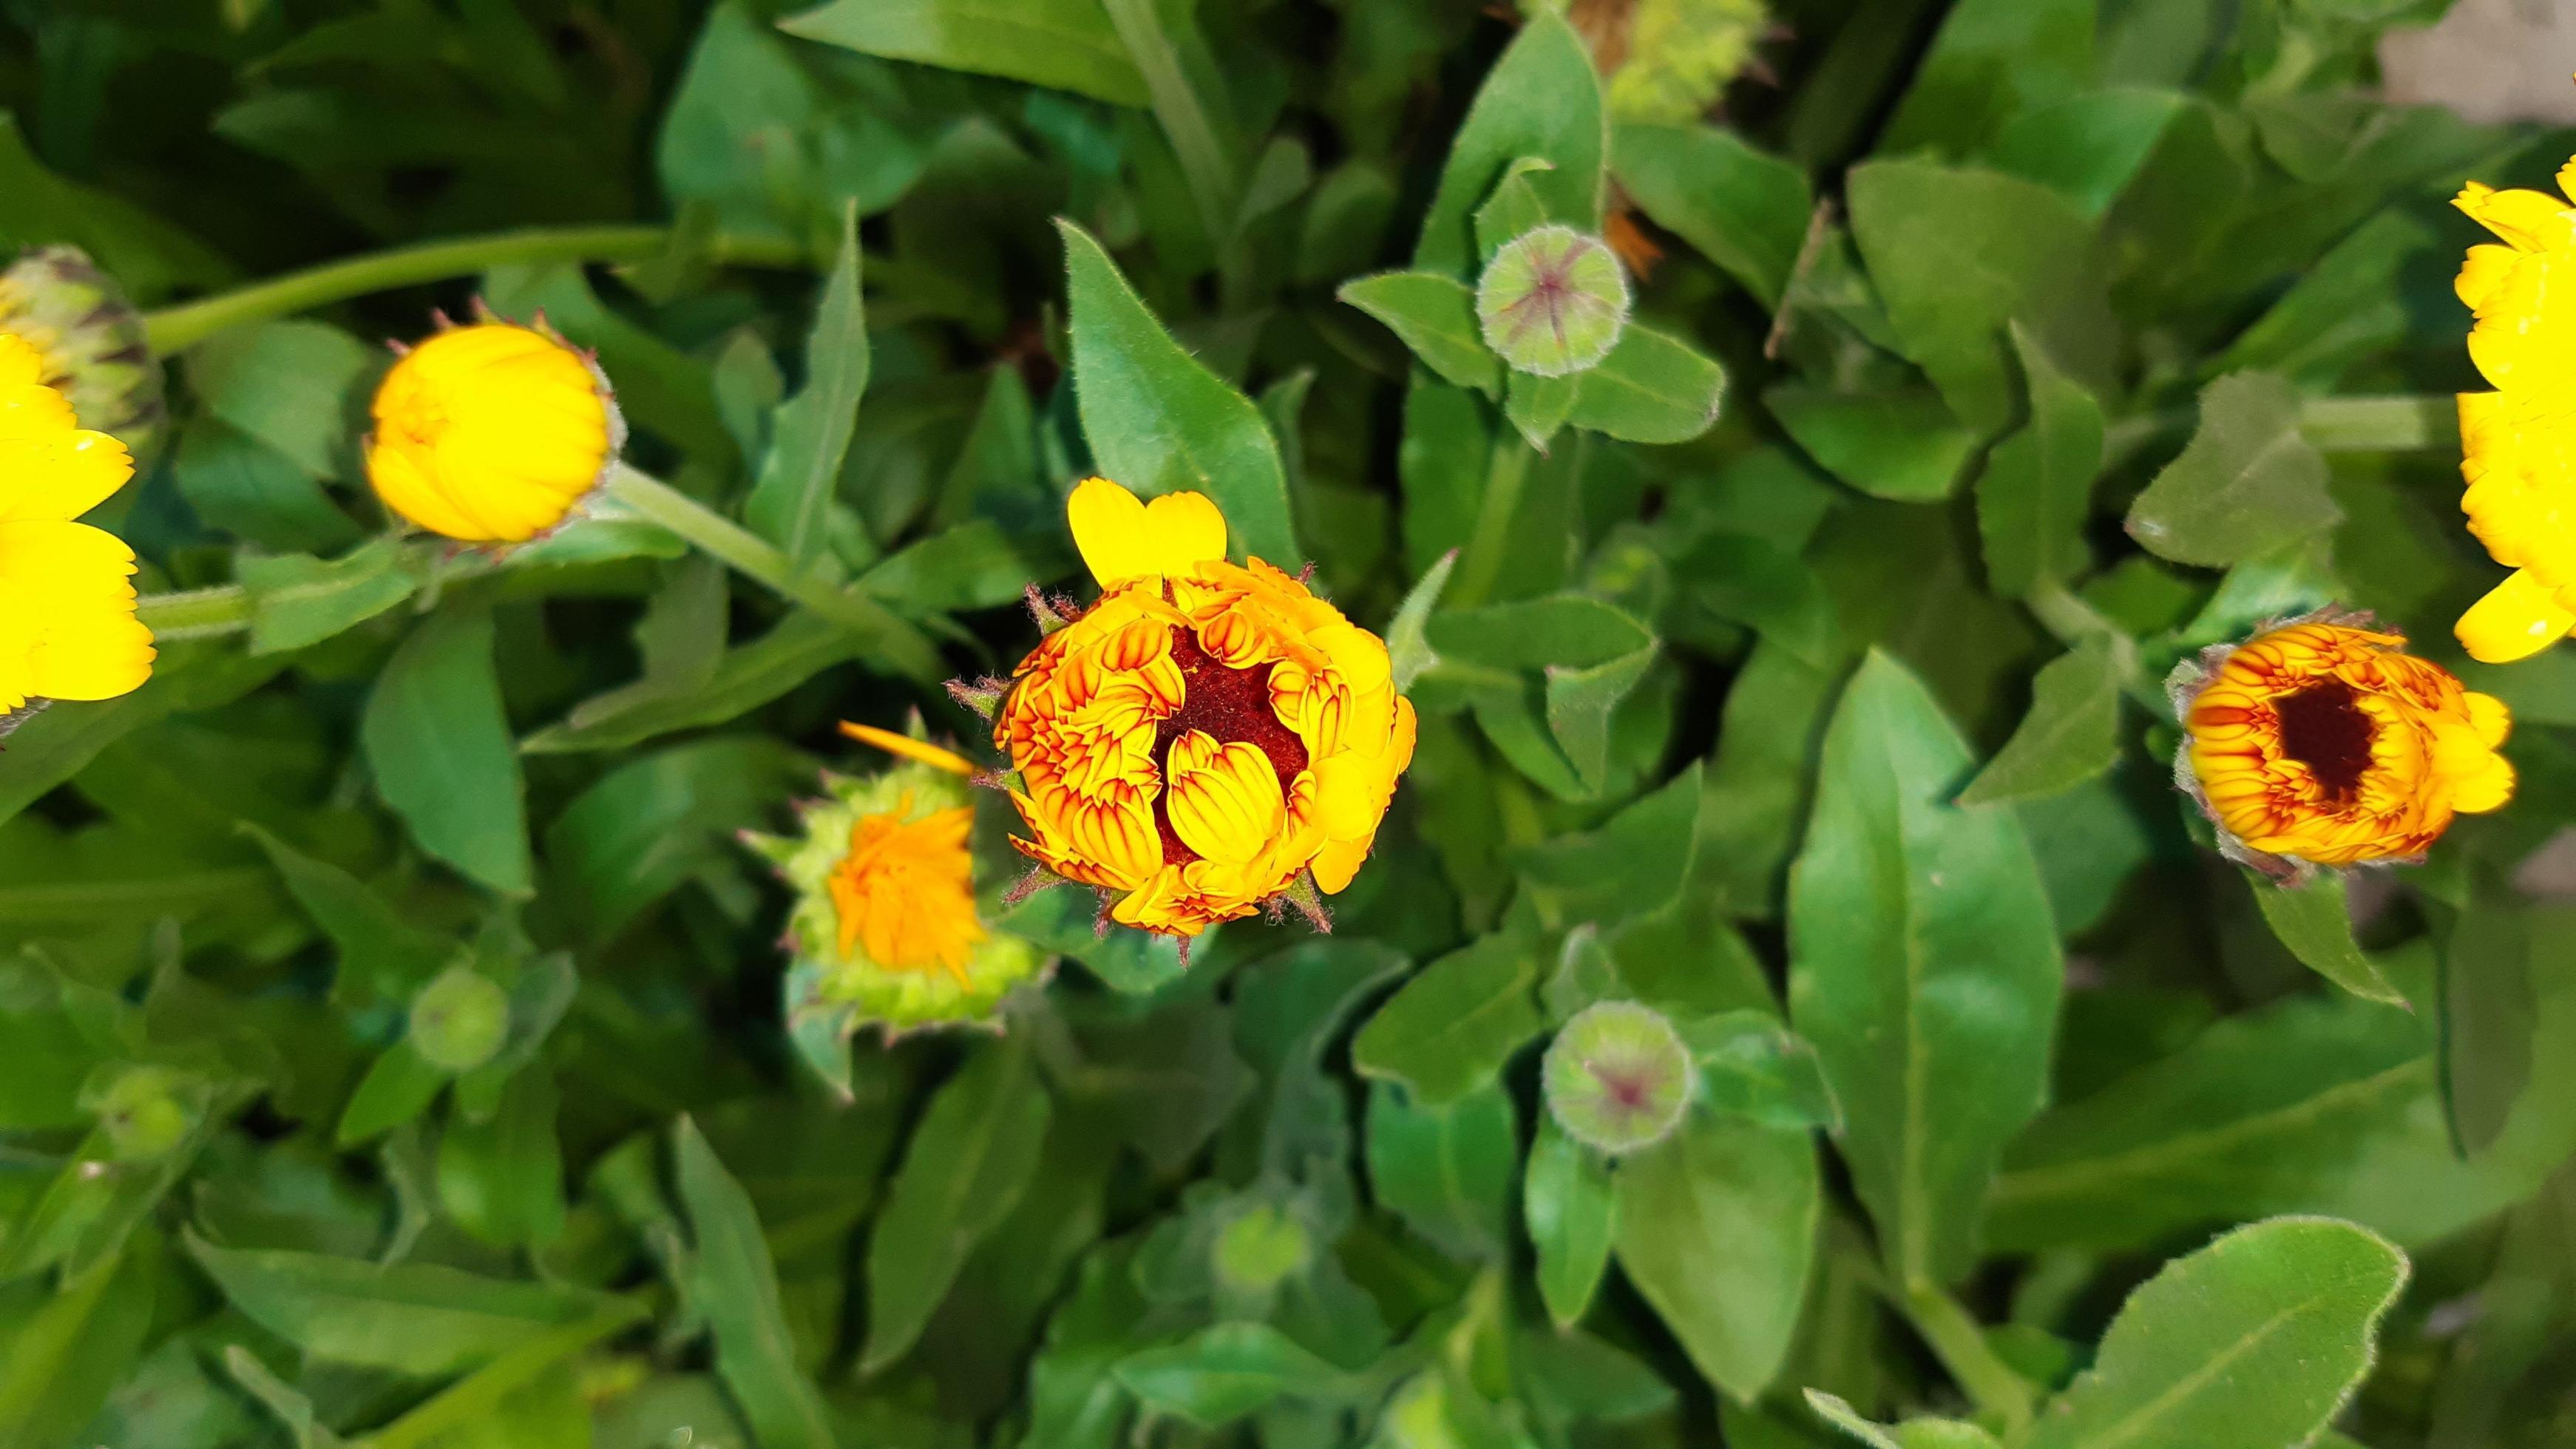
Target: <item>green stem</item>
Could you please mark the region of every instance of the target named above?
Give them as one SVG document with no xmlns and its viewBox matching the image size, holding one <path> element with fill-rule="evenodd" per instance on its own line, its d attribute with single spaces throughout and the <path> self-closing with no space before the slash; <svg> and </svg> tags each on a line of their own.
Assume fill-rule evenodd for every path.
<svg viewBox="0 0 2576 1449">
<path fill-rule="evenodd" d="M 384 290 L 473 275 L 498 265 L 552 261 L 629 262 L 652 259 L 672 243 L 673 228 L 657 225 L 608 225 L 520 230 L 396 248 L 324 264 L 148 314 L 144 320 L 152 353 L 168 357 L 231 327 L 268 320 Z M 758 239 L 717 237 L 708 242 L 708 253 L 714 260 L 765 265 L 800 265 L 808 260 L 801 247 Z"/>
<path fill-rule="evenodd" d="M 2309 398 L 2301 404 L 2301 432 L 2314 447 L 2327 452 L 2455 451 L 2459 446 L 2457 397 L 2448 395 Z"/>
<path fill-rule="evenodd" d="M 217 635 L 249 628 L 253 616 L 248 592 L 239 584 L 227 584 L 189 591 L 145 596 L 138 601 L 137 616 L 160 642 Z"/>
<path fill-rule="evenodd" d="M 1145 81 L 1155 115 L 1172 146 L 1214 246 L 1221 255 L 1235 250 L 1233 234 L 1234 168 L 1207 107 L 1189 81 L 1166 34 L 1154 0 L 1103 0 L 1104 6 L 1128 54 Z"/>
<path fill-rule="evenodd" d="M 1449 594 L 1451 607 L 1465 607 L 1482 603 L 1498 577 L 1511 527 L 1534 453 L 1507 424 L 1495 439 L 1477 515 Z"/>
<path fill-rule="evenodd" d="M 492 1423 L 508 1395 L 530 1383 L 563 1360 L 597 1342 L 651 1318 L 655 1305 L 640 1297 L 632 1296 L 613 1301 L 592 1317 L 535 1336 L 423 1402 L 392 1423 L 356 1441 L 356 1449 L 413 1449 L 477 1422 Z"/>
<path fill-rule="evenodd" d="M 2007 1442 L 2017 1442 L 2032 1422 L 2037 1397 L 2031 1384 L 1995 1354 L 1978 1323 L 1954 1300 L 1934 1285 L 1918 1282 L 1908 1288 L 1896 1305 L 1980 1411 L 1996 1415 L 2005 1423 Z"/>
<path fill-rule="evenodd" d="M 797 569 L 786 552 L 666 484 L 621 462 L 613 467 L 605 487 L 608 494 L 635 513 L 666 528 L 741 573 L 871 641 L 876 650 L 901 671 L 922 681 L 935 681 L 946 671 L 927 636 L 873 599 Z"/>
</svg>

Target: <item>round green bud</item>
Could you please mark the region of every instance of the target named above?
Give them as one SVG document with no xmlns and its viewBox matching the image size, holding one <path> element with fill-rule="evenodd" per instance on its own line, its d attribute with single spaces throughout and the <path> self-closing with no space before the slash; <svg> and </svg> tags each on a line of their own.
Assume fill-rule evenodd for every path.
<svg viewBox="0 0 2576 1449">
<path fill-rule="evenodd" d="M 99 269 L 77 247 L 49 246 L 27 251 L 0 273 L 0 332 L 20 337 L 45 358 L 49 382 L 63 390 L 81 427 L 107 433 L 125 443 L 140 467 L 145 467 L 167 424 L 162 367 L 149 351 L 143 318 L 114 279 Z"/>
<path fill-rule="evenodd" d="M 1258 1293 L 1268 1291 L 1307 1263 L 1311 1250 L 1310 1236 L 1302 1221 L 1272 1205 L 1262 1204 L 1233 1218 L 1220 1232 L 1214 1255 L 1218 1276 L 1228 1288 Z"/>
<path fill-rule="evenodd" d="M 1477 288 L 1476 307 L 1485 342 L 1514 369 L 1541 376 L 1558 376 L 1594 367 L 1612 350 L 1624 327 L 1632 304 L 1627 280 L 1617 258 L 1603 241 L 1560 224 L 1537 228 L 1505 243 L 1488 263 Z"/>
<path fill-rule="evenodd" d="M 1545 1054 L 1542 1071 L 1543 1093 L 1554 1119 L 1568 1135 L 1603 1152 L 1622 1153 L 1643 1149 L 1663 1139 L 1677 1126 L 1696 1088 L 1696 1070 L 1688 1051 L 1669 1020 L 1652 1009 L 1632 1001 L 1604 1001 L 1584 1009 L 1563 1026 Z"/>
<path fill-rule="evenodd" d="M 497 984 L 462 965 L 449 968 L 415 995 L 409 1013 L 410 1038 L 416 1051 L 431 1064 L 452 1073 L 463 1073 L 485 1064 L 499 1051 L 509 1026 L 509 999 Z"/>
<path fill-rule="evenodd" d="M 107 1138 L 112 1155 L 119 1161 L 147 1161 L 162 1157 L 178 1145 L 192 1126 L 190 1109 L 179 1094 L 180 1077 L 166 1068 L 138 1065 L 123 1072 L 88 1104 Z"/>
</svg>

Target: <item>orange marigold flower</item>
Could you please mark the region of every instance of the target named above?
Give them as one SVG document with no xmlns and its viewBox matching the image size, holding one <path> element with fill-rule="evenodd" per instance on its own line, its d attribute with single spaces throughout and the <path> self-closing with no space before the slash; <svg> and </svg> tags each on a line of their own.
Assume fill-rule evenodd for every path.
<svg viewBox="0 0 2576 1449">
<path fill-rule="evenodd" d="M 1192 937 L 1211 924 L 1248 915 L 1310 878 L 1326 894 L 1344 890 L 1365 859 L 1415 741 L 1415 712 L 1396 690 L 1385 645 L 1295 578 L 1255 557 L 1240 567 L 1225 560 L 1225 520 L 1206 496 L 1184 492 L 1143 501 L 1116 483 L 1094 477 L 1076 488 L 1067 510 L 1078 547 L 1105 594 L 1093 608 L 1048 635 L 1019 665 L 995 718 L 994 738 L 1018 774 L 1013 798 L 1030 834 L 1014 844 L 1050 872 L 1115 895 L 1111 919 L 1151 931 Z"/>
<path fill-rule="evenodd" d="M 2312 867 L 2418 859 L 2458 814 L 2497 810 L 2513 794 L 2515 772 L 2497 751 L 2509 733 L 2510 715 L 2499 699 L 2467 690 L 2450 671 L 2404 652 L 2404 636 L 2376 628 L 2367 615 L 2327 613 L 2277 626 L 2238 646 L 2218 646 L 2178 668 L 2167 686 L 2188 735 L 2177 762 L 2177 780 L 2217 825 L 2227 854 L 2277 877 L 2303 876 Z"/>
<path fill-rule="evenodd" d="M 606 380 L 589 358 L 540 322 L 534 328 L 493 320 L 443 330 L 409 349 L 380 384 L 371 409 L 376 428 L 365 448 L 370 483 L 388 508 L 423 529 L 470 543 L 516 543 L 554 529 L 602 482 L 625 440 L 625 427 Z"/>
</svg>

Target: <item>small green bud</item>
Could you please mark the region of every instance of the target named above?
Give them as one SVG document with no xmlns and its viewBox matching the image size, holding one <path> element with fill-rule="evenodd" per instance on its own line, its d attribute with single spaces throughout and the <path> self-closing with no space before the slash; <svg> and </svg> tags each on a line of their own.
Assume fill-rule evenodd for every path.
<svg viewBox="0 0 2576 1449">
<path fill-rule="evenodd" d="M 1567 1022 L 1545 1053 L 1542 1071 L 1544 1097 L 1556 1121 L 1567 1134 L 1605 1153 L 1636 1151 L 1660 1141 L 1676 1127 L 1696 1089 L 1696 1070 L 1688 1051 L 1668 1019 L 1652 1009 L 1631 1001 L 1604 1001 L 1588 1007 Z"/>
<path fill-rule="evenodd" d="M 166 1155 L 183 1139 L 192 1126 L 190 1107 L 181 1097 L 182 1077 L 165 1067 L 135 1066 L 122 1072 L 87 1104 L 94 1113 L 117 1161 L 152 1161 Z"/>
<path fill-rule="evenodd" d="M 506 993 L 495 983 L 464 965 L 450 967 L 415 995 L 408 1015 L 413 1048 L 430 1064 L 460 1075 L 481 1066 L 499 1051 L 509 1027 L 510 1004 Z"/>
<path fill-rule="evenodd" d="M 1311 1252 L 1311 1240 L 1305 1225 L 1294 1216 L 1271 1204 L 1261 1204 L 1233 1218 L 1221 1231 L 1214 1254 L 1218 1275 L 1227 1288 L 1253 1293 L 1266 1292 L 1306 1265 Z"/>
<path fill-rule="evenodd" d="M 1604 242 L 1563 225 L 1547 225 L 1525 233 L 1504 244 L 1487 265 L 1477 288 L 1476 306 L 1485 342 L 1514 369 L 1541 376 L 1560 376 L 1597 366 L 1617 342 L 1630 311 L 1630 290 L 1619 261 Z"/>
<path fill-rule="evenodd" d="M 167 422 L 162 368 L 149 352 L 142 314 L 130 303 L 117 283 L 76 247 L 50 246 L 27 251 L 0 273 L 0 332 L 20 337 L 45 357 L 48 382 L 64 391 L 81 427 L 107 433 L 123 442 L 143 467 Z"/>
</svg>

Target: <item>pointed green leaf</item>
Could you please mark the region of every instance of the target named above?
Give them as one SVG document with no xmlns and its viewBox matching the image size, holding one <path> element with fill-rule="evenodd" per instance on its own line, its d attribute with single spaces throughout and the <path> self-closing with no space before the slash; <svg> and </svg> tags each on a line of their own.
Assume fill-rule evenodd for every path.
<svg viewBox="0 0 2576 1449">
<path fill-rule="evenodd" d="M 855 429 L 858 411 L 869 378 L 871 358 L 861 288 L 861 260 L 854 203 L 844 209 L 839 250 L 825 284 L 807 340 L 803 387 L 775 411 L 768 450 L 745 508 L 745 521 L 783 547 L 792 565 L 803 568 L 824 548 L 828 514 Z"/>
<path fill-rule="evenodd" d="M 1542 965 L 1536 943 L 1520 933 L 1504 930 L 1432 962 L 1381 1006 L 1352 1044 L 1353 1064 L 1362 1075 L 1403 1082 L 1426 1104 L 1444 1105 L 1493 1080 L 1506 1061 L 1546 1026 L 1534 994 Z"/>
<path fill-rule="evenodd" d="M 1353 279 L 1341 286 L 1336 296 L 1383 322 L 1430 369 L 1449 382 L 1494 396 L 1505 381 L 1503 363 L 1483 342 L 1475 309 L 1475 293 L 1461 281 L 1436 272 L 1391 272 Z"/>
<path fill-rule="evenodd" d="M 1589 1308 L 1609 1260 L 1618 1225 L 1619 1201 L 1609 1164 L 1600 1155 L 1565 1134 L 1550 1115 L 1542 1114 L 1524 1178 L 1524 1218 L 1537 1260 L 1537 1283 L 1551 1318 L 1562 1330 L 1581 1320 Z"/>
<path fill-rule="evenodd" d="M 1958 796 L 1960 806 L 1973 806 L 2054 796 L 2108 771 L 2116 759 L 2122 669 L 2111 642 L 2096 635 L 2043 667 L 2034 679 L 2032 705 L 2006 744 Z"/>
<path fill-rule="evenodd" d="M 836 1441 L 821 1397 L 796 1364 L 793 1332 L 782 1303 L 778 1277 L 750 1197 L 714 1153 L 693 1121 L 684 1115 L 674 1127 L 675 1178 L 690 1224 L 693 1245 L 691 1297 L 713 1330 L 717 1371 L 751 1424 L 762 1449 L 830 1449 Z"/>
<path fill-rule="evenodd" d="M 1545 204 L 1550 218 L 1589 233 L 1598 230 L 1607 133 L 1599 79 L 1582 40 L 1560 15 L 1548 10 L 1531 19 L 1487 75 L 1452 143 L 1413 258 L 1415 267 L 1466 278 L 1479 260 L 1473 219 L 1507 171 L 1524 157 L 1549 162 L 1549 169 L 1527 175 L 1527 182 Z"/>
<path fill-rule="evenodd" d="M 1813 202 L 1806 174 L 1791 163 L 1752 148 L 1733 132 L 1706 125 L 1674 126 L 1630 123 L 1615 128 L 1612 165 L 1620 184 L 1644 213 L 1729 273 L 1767 307 L 1778 306 L 1807 234 Z"/>
<path fill-rule="evenodd" d="M 1990 587 L 1999 597 L 2020 598 L 2042 581 L 2061 582 L 2073 577 L 2084 560 L 2082 531 L 2090 511 L 2090 489 L 2104 458 L 2105 432 L 2101 408 L 2092 395 L 2054 365 L 2028 330 L 2016 323 L 2011 331 L 2029 393 L 2029 422 L 1994 448 L 1977 483 L 1978 521 Z"/>
<path fill-rule="evenodd" d="M 1632 320 L 1622 331 L 1618 342 L 1599 364 L 1574 375 L 1579 385 L 1567 425 L 1635 443 L 1674 444 L 1697 438 L 1715 424 L 1727 385 L 1724 368 L 1677 338 Z"/>
<path fill-rule="evenodd" d="M 2125 524 L 2130 535 L 2159 556 L 2183 563 L 2219 568 L 2298 541 L 2332 527 L 2342 515 L 2327 490 L 2328 470 L 2322 457 L 2300 432 L 2298 393 L 2272 373 L 2245 372 L 2222 377 L 2202 391 L 2199 427 L 2182 454 L 2165 467 L 2133 501 Z"/>
<path fill-rule="evenodd" d="M 1703 1375 L 1729 1396 L 1749 1402 L 1772 1382 L 1786 1359 L 1805 1299 L 1822 1201 L 1815 1148 L 1807 1131 L 1781 1131 L 1696 1112 L 1672 1138 L 1622 1161 L 1617 1172 L 1618 1204 L 1617 1255 L 1624 1273 L 1673 1332 Z"/>
<path fill-rule="evenodd" d="M 2345 990 L 2365 999 L 2404 1007 L 2405 997 L 2357 946 L 2347 905 L 2344 876 L 2327 871 L 2299 886 L 2286 886 L 2243 872 L 2264 918 L 2282 944 L 2300 961 Z"/>
<path fill-rule="evenodd" d="M 1118 105 L 1142 107 L 1150 102 L 1146 83 L 1097 0 L 838 0 L 779 22 L 789 33 L 868 54 L 1059 88 Z"/>
<path fill-rule="evenodd" d="M 365 755 L 379 791 L 425 850 L 487 887 L 507 893 L 526 893 L 533 883 L 523 784 L 509 736 L 495 661 L 492 617 L 485 609 L 447 609 L 422 622 L 390 658 L 367 701 L 360 732 Z"/>
</svg>

